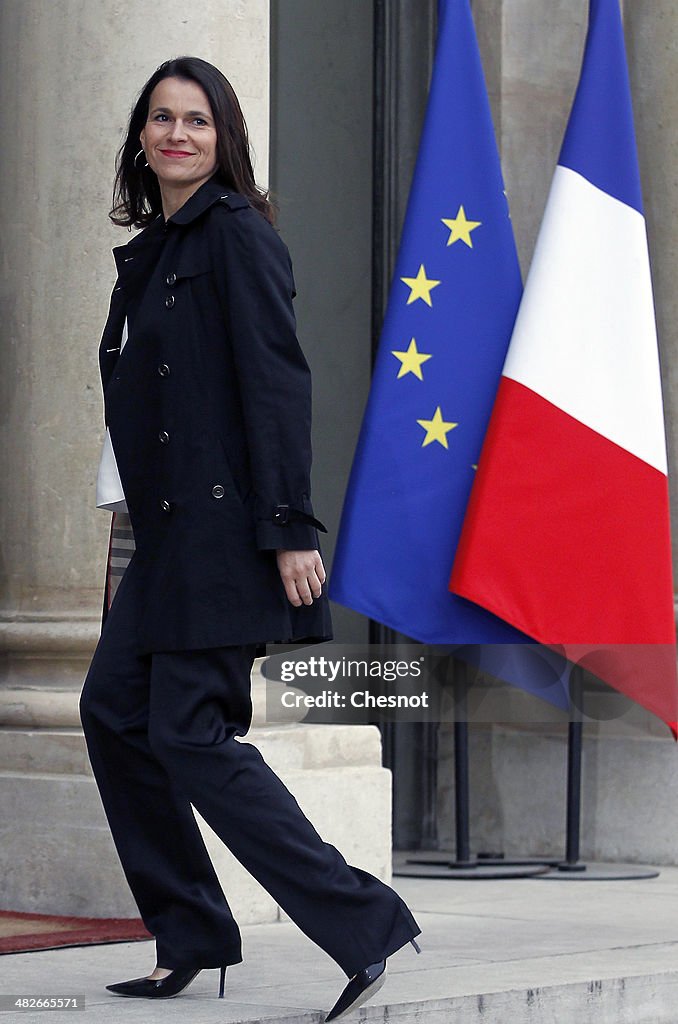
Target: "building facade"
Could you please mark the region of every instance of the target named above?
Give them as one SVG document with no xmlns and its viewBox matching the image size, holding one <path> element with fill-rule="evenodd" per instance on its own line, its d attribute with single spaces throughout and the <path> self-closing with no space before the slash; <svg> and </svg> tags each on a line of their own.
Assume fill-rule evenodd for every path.
<svg viewBox="0 0 678 1024">
<path fill-rule="evenodd" d="M 111 856 L 78 731 L 77 696 L 98 634 L 109 515 L 94 508 L 94 484 L 103 428 L 96 352 L 114 275 L 110 249 L 128 236 L 107 222 L 115 152 L 135 96 L 154 67 L 170 56 L 195 53 L 223 68 L 244 104 L 259 181 L 270 184 L 280 207 L 280 226 L 295 263 L 299 333 L 314 374 L 314 505 L 330 530 L 325 552 L 329 562 L 369 381 L 371 358 L 403 216 L 425 102 L 435 36 L 435 0 L 207 0 L 197 7 L 180 0 L 5 0 L 0 10 L 0 44 L 5 146 L 0 211 L 3 235 L 0 511 L 0 741 L 2 869 L 14 909 L 104 913 L 126 912 L 114 866 L 104 887 L 91 877 L 95 860 Z M 527 270 L 576 83 L 586 27 L 587 0 L 472 0 L 523 271 Z M 678 299 L 673 281 L 678 262 L 672 216 L 678 205 L 674 159 L 678 154 L 678 101 L 673 88 L 678 62 L 678 9 L 672 0 L 624 0 L 623 7 L 654 281 L 672 476 L 678 459 Z M 588 729 L 585 759 L 584 854 L 676 863 L 671 814 L 655 812 L 657 788 L 678 780 L 673 743 L 644 715 L 606 722 L 604 702 Z M 509 725 L 489 724 L 472 732 L 473 841 L 510 852 L 557 851 L 563 840 L 565 725 L 558 719 L 521 727 L 518 694 Z M 354 861 L 387 877 L 390 842 L 390 779 L 381 766 L 377 729 L 340 728 L 332 745 L 305 727 L 265 725 L 259 712 L 262 747 L 307 802 L 308 812 Z M 420 727 L 385 736 L 387 761 L 395 773 L 396 842 L 400 845 L 449 845 L 452 834 L 451 730 Z M 356 767 L 382 789 L 383 811 L 359 849 L 338 825 L 350 801 L 357 800 Z M 334 616 L 340 639 L 366 639 L 368 623 L 338 607 Z M 242 880 L 250 921 L 276 912 Z M 543 780 L 537 797 L 526 783 L 536 774 Z M 27 866 L 26 843 L 38 852 Z"/>
</svg>

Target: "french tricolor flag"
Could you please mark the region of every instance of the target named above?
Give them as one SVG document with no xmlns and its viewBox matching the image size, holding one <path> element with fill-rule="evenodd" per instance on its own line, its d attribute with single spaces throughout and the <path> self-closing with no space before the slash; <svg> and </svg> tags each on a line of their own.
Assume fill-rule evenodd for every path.
<svg viewBox="0 0 678 1024">
<path fill-rule="evenodd" d="M 648 253 L 619 0 L 590 0 L 589 26 L 580 80 L 484 445 L 450 581 L 450 589 L 493 612 L 539 642 L 551 645 L 660 717 L 676 732 L 678 696 L 666 454 L 659 361 Z"/>
</svg>

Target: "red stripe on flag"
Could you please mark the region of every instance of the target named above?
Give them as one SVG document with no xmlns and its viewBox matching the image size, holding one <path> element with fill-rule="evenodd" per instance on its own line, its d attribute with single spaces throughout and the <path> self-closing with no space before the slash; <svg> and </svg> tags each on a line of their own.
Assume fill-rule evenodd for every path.
<svg viewBox="0 0 678 1024">
<path fill-rule="evenodd" d="M 666 476 L 512 379 L 502 378 L 465 520 L 450 583 L 450 590 L 484 607 L 542 643 L 570 648 L 570 655 L 584 656 L 592 671 L 668 721 L 678 718 L 673 597 Z M 652 658 L 638 648 L 634 657 L 625 645 L 658 645 Z"/>
</svg>

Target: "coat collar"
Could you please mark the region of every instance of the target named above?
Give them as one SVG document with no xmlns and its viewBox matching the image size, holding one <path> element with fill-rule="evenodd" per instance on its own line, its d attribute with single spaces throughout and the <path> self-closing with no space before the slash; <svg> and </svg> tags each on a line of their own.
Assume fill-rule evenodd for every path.
<svg viewBox="0 0 678 1024">
<path fill-rule="evenodd" d="M 191 223 L 219 200 L 232 200 L 236 198 L 241 200 L 240 205 L 247 205 L 247 201 L 237 193 L 225 186 L 213 177 L 201 185 L 189 198 L 167 221 L 167 225 L 174 224 L 183 226 Z"/>
<path fill-rule="evenodd" d="M 190 224 L 217 202 L 222 201 L 232 209 L 236 209 L 249 206 L 248 200 L 240 194 L 227 188 L 215 178 L 211 178 L 202 185 L 167 221 L 160 215 L 126 244 L 112 249 L 117 268 L 120 284 L 127 285 L 146 269 L 154 260 L 167 237 L 169 226 L 174 225 L 182 227 Z"/>
</svg>

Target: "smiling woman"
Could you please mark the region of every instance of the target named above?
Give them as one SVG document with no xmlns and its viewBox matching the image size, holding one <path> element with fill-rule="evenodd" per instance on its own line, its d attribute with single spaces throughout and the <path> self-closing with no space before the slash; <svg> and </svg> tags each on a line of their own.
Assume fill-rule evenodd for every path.
<svg viewBox="0 0 678 1024">
<path fill-rule="evenodd" d="M 163 212 L 166 219 L 174 213 L 199 186 L 213 175 L 217 165 L 217 135 L 207 95 L 198 83 L 180 78 L 170 77 L 160 81 L 151 94 L 147 121 L 140 134 L 140 140 L 149 167 L 157 177 L 163 201 Z"/>
<path fill-rule="evenodd" d="M 176 996 L 204 968 L 221 968 L 221 995 L 226 967 L 242 960 L 240 933 L 206 851 L 191 806 L 304 932 L 328 953 L 351 979 L 327 1019 L 333 1021 L 374 993 L 386 976 L 386 959 L 420 931 L 407 906 L 387 884 L 347 862 L 336 848 L 322 840 L 291 794 L 251 744 L 237 742 L 252 723 L 250 676 L 257 644 L 331 637 L 324 570 L 310 497 L 310 372 L 297 339 L 292 301 L 295 291 L 289 252 L 274 228 L 267 193 L 255 185 L 242 112 L 231 86 L 217 69 L 198 58 L 177 58 L 158 69 L 140 93 L 119 155 L 112 220 L 145 229 L 114 252 L 118 273 L 100 349 L 105 416 L 136 548 L 105 611 L 102 633 L 84 684 L 80 708 L 90 759 L 119 854 L 145 925 L 156 938 L 157 965 L 149 975 L 108 986 L 115 994 L 149 998 Z"/>
<path fill-rule="evenodd" d="M 163 175 L 173 158 L 162 154 L 157 146 L 171 153 L 185 153 L 191 166 L 188 180 L 194 173 L 193 185 L 185 184 L 184 200 L 211 174 L 218 173 L 220 181 L 247 198 L 250 205 L 272 223 L 275 219 L 273 207 L 268 200 L 268 192 L 255 183 L 246 125 L 238 99 L 231 85 L 219 69 L 198 57 L 181 57 L 165 62 L 155 71 L 142 90 L 131 113 L 127 134 L 118 154 L 113 207 L 110 215 L 113 223 L 127 227 L 147 227 L 163 210 L 161 195 L 163 176 L 171 188 L 173 179 Z M 205 157 L 204 148 L 210 149 L 209 136 L 214 146 L 212 172 L 207 173 L 207 159 L 196 163 L 196 157 Z"/>
</svg>

